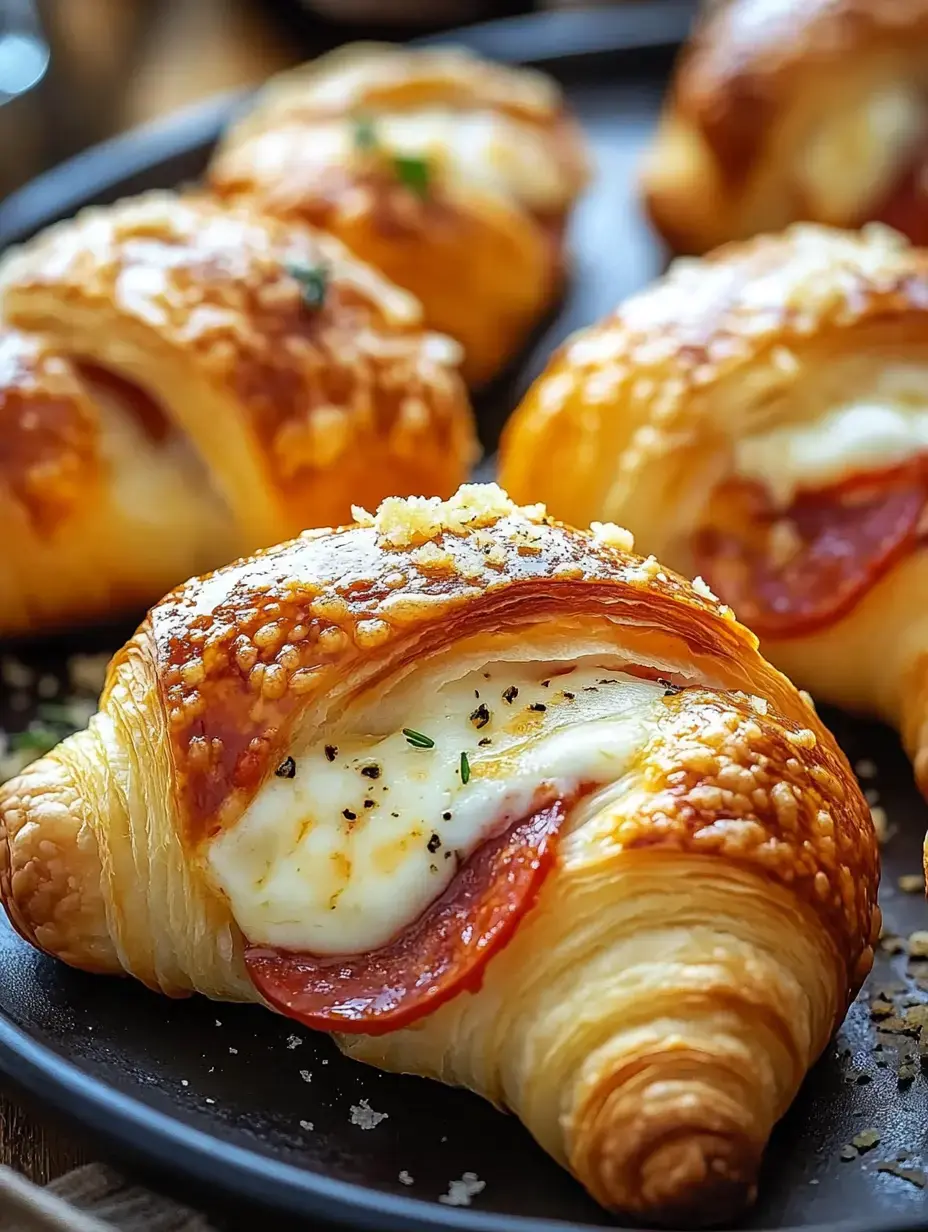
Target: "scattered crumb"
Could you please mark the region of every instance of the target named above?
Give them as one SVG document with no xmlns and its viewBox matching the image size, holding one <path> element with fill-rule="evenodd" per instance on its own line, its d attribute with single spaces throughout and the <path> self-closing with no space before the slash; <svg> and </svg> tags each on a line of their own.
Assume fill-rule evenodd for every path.
<svg viewBox="0 0 928 1232">
<path fill-rule="evenodd" d="M 312 1081 L 312 1077 L 311 1072 L 305 1069 L 300 1069 L 300 1076 L 304 1082 L 309 1083 Z"/>
<path fill-rule="evenodd" d="M 304 1041 L 298 1036 L 294 1034 L 291 1034 L 286 1041 L 286 1045 L 288 1049 L 295 1049 L 301 1045 Z"/>
<path fill-rule="evenodd" d="M 906 948 L 905 940 L 900 936 L 893 934 L 889 934 L 881 938 L 879 944 L 881 949 L 888 954 L 896 954 L 905 952 Z"/>
<path fill-rule="evenodd" d="M 925 892 L 925 877 L 923 873 L 913 873 L 900 876 L 897 883 L 900 890 L 905 893 L 917 894 Z"/>
<path fill-rule="evenodd" d="M 306 1131 L 310 1131 L 310 1132 L 314 1130 L 314 1123 L 310 1121 L 306 1120 L 300 1120 L 299 1122 L 300 1128 Z"/>
<path fill-rule="evenodd" d="M 205 1098 L 205 1103 L 209 1105 L 214 1105 L 216 1101 L 212 1098 L 208 1097 Z"/>
<path fill-rule="evenodd" d="M 862 1153 L 873 1149 L 880 1141 L 880 1134 L 873 1128 L 868 1128 L 861 1131 L 851 1139 L 851 1143 L 856 1149 Z"/>
<path fill-rule="evenodd" d="M 102 690 L 105 682 L 106 672 L 111 656 L 107 652 L 97 654 L 76 654 L 69 657 L 67 664 L 69 682 L 74 690 L 98 696 Z"/>
<path fill-rule="evenodd" d="M 6 687 L 13 690 L 22 690 L 30 688 L 35 678 L 34 670 L 13 657 L 5 656 L 0 661 L 0 678 Z"/>
<path fill-rule="evenodd" d="M 230 1046 L 228 1050 L 230 1054 L 235 1055 L 239 1054 L 238 1053 L 238 1049 L 234 1047 Z"/>
<path fill-rule="evenodd" d="M 400 1183 L 406 1186 L 410 1186 L 414 1183 L 414 1179 L 406 1169 L 399 1171 L 398 1178 Z"/>
<path fill-rule="evenodd" d="M 484 1191 L 486 1183 L 478 1178 L 477 1174 L 470 1172 L 465 1172 L 460 1180 L 452 1180 L 449 1184 L 447 1193 L 439 1196 L 439 1202 L 452 1206 L 469 1206 L 473 1197 Z"/>
<path fill-rule="evenodd" d="M 882 807 L 877 805 L 870 808 L 872 821 L 878 842 L 882 844 L 888 840 L 889 836 L 889 828 L 887 815 L 885 811 Z"/>
<path fill-rule="evenodd" d="M 908 952 L 910 958 L 928 958 L 928 931 L 916 931 L 909 935 L 908 942 Z"/>
<path fill-rule="evenodd" d="M 217 1019 L 216 1018 L 215 1023 L 216 1027 L 220 1027 L 223 1025 L 222 1024 L 221 1020 Z"/>
<path fill-rule="evenodd" d="M 181 1080 L 181 1085 L 185 1088 L 189 1086 L 189 1080 L 185 1079 Z"/>
<path fill-rule="evenodd" d="M 372 1109 L 366 1099 L 362 1099 L 357 1105 L 351 1105 L 349 1119 L 351 1123 L 365 1130 L 373 1129 L 388 1117 L 387 1113 L 379 1112 Z"/>
<path fill-rule="evenodd" d="M 928 1176 L 922 1169 L 902 1167 L 894 1161 L 878 1161 L 876 1165 L 876 1171 L 880 1173 L 887 1173 L 906 1181 L 922 1189 L 928 1185 Z"/>
<path fill-rule="evenodd" d="M 870 758 L 862 758 L 855 763 L 854 770 L 857 776 L 862 779 L 871 779 L 876 777 L 877 773 L 877 766 Z"/>
</svg>

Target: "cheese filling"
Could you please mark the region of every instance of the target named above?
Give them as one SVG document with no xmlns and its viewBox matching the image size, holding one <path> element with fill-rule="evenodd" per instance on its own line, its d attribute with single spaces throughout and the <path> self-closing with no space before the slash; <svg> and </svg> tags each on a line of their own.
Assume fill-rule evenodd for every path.
<svg viewBox="0 0 928 1232">
<path fill-rule="evenodd" d="M 229 900 L 236 921 L 250 942 L 318 954 L 365 953 L 384 945 L 417 917 L 451 882 L 459 865 L 483 842 L 534 811 L 542 787 L 567 798 L 579 788 L 613 783 L 627 772 L 661 711 L 664 686 L 610 670 L 606 660 L 582 659 L 574 662 L 490 663 L 405 704 L 403 726 L 379 732 L 363 714 L 299 747 L 267 782 L 238 823 L 214 839 L 207 854 L 212 873 Z M 375 722 L 392 712 L 387 698 Z"/>
<path fill-rule="evenodd" d="M 901 388 L 896 397 L 855 401 L 836 407 L 813 421 L 776 427 L 738 441 L 734 447 L 734 476 L 763 485 L 778 509 L 789 509 L 800 492 L 822 490 L 857 474 L 891 469 L 928 451 L 928 389 L 921 374 L 920 386 L 911 388 L 909 398 Z"/>
</svg>

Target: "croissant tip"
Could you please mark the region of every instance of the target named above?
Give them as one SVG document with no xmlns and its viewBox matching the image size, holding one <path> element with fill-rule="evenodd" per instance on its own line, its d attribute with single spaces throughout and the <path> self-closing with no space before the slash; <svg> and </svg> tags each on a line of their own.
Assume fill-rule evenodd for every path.
<svg viewBox="0 0 928 1232">
<path fill-rule="evenodd" d="M 707 1228 L 730 1222 L 750 1206 L 756 1195 L 757 1158 L 732 1138 L 710 1133 L 686 1135 L 658 1146 L 642 1165 L 640 1177 L 641 1208 L 651 1222 L 663 1227 L 678 1228 Z"/>
</svg>

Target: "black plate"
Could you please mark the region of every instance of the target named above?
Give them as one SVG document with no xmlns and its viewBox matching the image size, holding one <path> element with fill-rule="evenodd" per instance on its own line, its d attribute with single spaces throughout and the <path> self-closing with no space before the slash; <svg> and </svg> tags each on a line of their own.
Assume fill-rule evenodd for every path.
<svg viewBox="0 0 928 1232">
<path fill-rule="evenodd" d="M 598 1226 L 612 1222 L 566 1174 L 548 1160 L 515 1119 L 498 1114 L 476 1097 L 421 1080 L 384 1075 L 341 1058 L 330 1043 L 258 1008 L 165 1000 L 132 983 L 82 976 L 32 952 L 2 924 L 0 928 L 0 1067 L 26 1091 L 86 1126 L 107 1151 L 202 1201 L 257 1206 L 281 1216 L 323 1218 L 383 1229 L 461 1228 L 499 1232 Z M 465 41 L 504 60 L 542 63 L 562 80 L 594 146 L 600 173 L 572 228 L 578 268 L 572 289 L 520 364 L 479 402 L 485 444 L 493 448 L 503 416 L 555 343 L 658 273 L 665 259 L 634 206 L 633 169 L 654 121 L 670 60 L 669 48 L 684 32 L 692 5 L 660 0 L 603 13 L 529 18 L 468 29 Z M 759 1203 L 741 1227 L 890 1230 L 926 1226 L 927 1190 L 877 1169 L 880 1162 L 925 1167 L 926 1081 L 920 1072 L 900 1090 L 898 1065 L 916 1046 L 912 1036 L 876 1032 L 864 996 L 808 1080 L 767 1153 Z M 213 139 L 237 102 L 227 99 L 94 151 L 41 179 L 0 206 L 0 237 L 8 243 L 87 203 L 193 177 L 201 171 Z M 928 921 L 922 898 L 895 890 L 898 876 L 918 871 L 926 811 L 895 735 L 880 726 L 827 714 L 851 760 L 873 759 L 880 771 L 866 786 L 876 790 L 896 832 L 885 846 L 884 908 L 888 930 L 905 935 Z M 928 973 L 883 950 L 866 992 L 890 986 L 899 998 L 927 999 Z M 45 672 L 60 670 L 74 640 L 21 649 L 20 657 Z M 470 1172 L 486 1183 L 467 1210 L 440 1203 L 450 1182 Z M 840 1149 L 865 1128 L 876 1128 L 882 1141 L 869 1153 L 844 1163 Z M 352 1110 L 363 1105 L 388 1116 L 371 1130 L 352 1123 Z M 12 731 L 31 715 L 0 707 L 0 722 Z M 95 635 L 99 645 L 115 648 L 126 629 Z"/>
</svg>

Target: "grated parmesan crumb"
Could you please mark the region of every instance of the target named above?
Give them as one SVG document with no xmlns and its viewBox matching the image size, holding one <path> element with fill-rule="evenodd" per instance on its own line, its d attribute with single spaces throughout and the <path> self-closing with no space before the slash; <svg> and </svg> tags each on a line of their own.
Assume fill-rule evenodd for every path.
<svg viewBox="0 0 928 1232">
<path fill-rule="evenodd" d="M 486 1188 L 486 1183 L 478 1178 L 477 1174 L 470 1172 L 464 1172 L 460 1180 L 452 1180 L 449 1184 L 447 1194 L 439 1195 L 439 1202 L 452 1206 L 469 1206 L 473 1197 L 481 1193 Z"/>
<path fill-rule="evenodd" d="M 288 1049 L 292 1050 L 302 1045 L 304 1041 L 299 1036 L 292 1034 L 287 1037 L 286 1045 Z"/>
<path fill-rule="evenodd" d="M 785 733 L 786 739 L 792 744 L 800 748 L 809 749 L 816 747 L 817 739 L 814 732 L 810 729 L 801 729 L 795 732 L 789 731 Z"/>
<path fill-rule="evenodd" d="M 693 588 L 700 596 L 706 599 L 717 603 L 720 602 L 718 598 L 700 575 L 697 575 L 692 582 Z"/>
<path fill-rule="evenodd" d="M 300 1069 L 300 1077 L 304 1082 L 309 1083 L 312 1081 L 312 1077 L 311 1072 L 305 1069 Z"/>
<path fill-rule="evenodd" d="M 624 552 L 634 552 L 634 537 L 630 531 L 611 522 L 604 523 L 595 521 L 590 523 L 590 528 L 594 541 L 617 549 Z"/>
<path fill-rule="evenodd" d="M 375 528 L 381 541 L 388 546 L 402 548 L 417 546 L 435 539 L 444 533 L 458 534 L 493 525 L 503 517 L 518 516 L 529 522 L 540 522 L 545 516 L 544 506 L 539 505 L 519 508 L 496 483 L 464 485 L 446 502 L 437 497 L 388 498 L 381 503 L 375 515 L 367 515 L 370 520 L 361 523 Z M 356 520 L 366 512 L 359 509 L 354 511 Z"/>
<path fill-rule="evenodd" d="M 765 716 L 768 712 L 768 703 L 765 699 L 756 695 L 750 695 L 750 703 L 753 710 L 760 715 Z"/>
<path fill-rule="evenodd" d="M 351 1106 L 349 1117 L 351 1123 L 364 1130 L 370 1130 L 375 1128 L 384 1120 L 388 1118 L 388 1114 L 373 1110 L 366 1099 L 362 1099 L 359 1104 Z"/>
<path fill-rule="evenodd" d="M 306 1120 L 300 1120 L 299 1123 L 301 1129 L 312 1132 L 314 1129 L 314 1123 L 310 1121 Z"/>
<path fill-rule="evenodd" d="M 408 1171 L 404 1169 L 399 1172 L 398 1179 L 400 1183 L 406 1186 L 410 1186 L 414 1184 L 414 1179 Z"/>
</svg>

